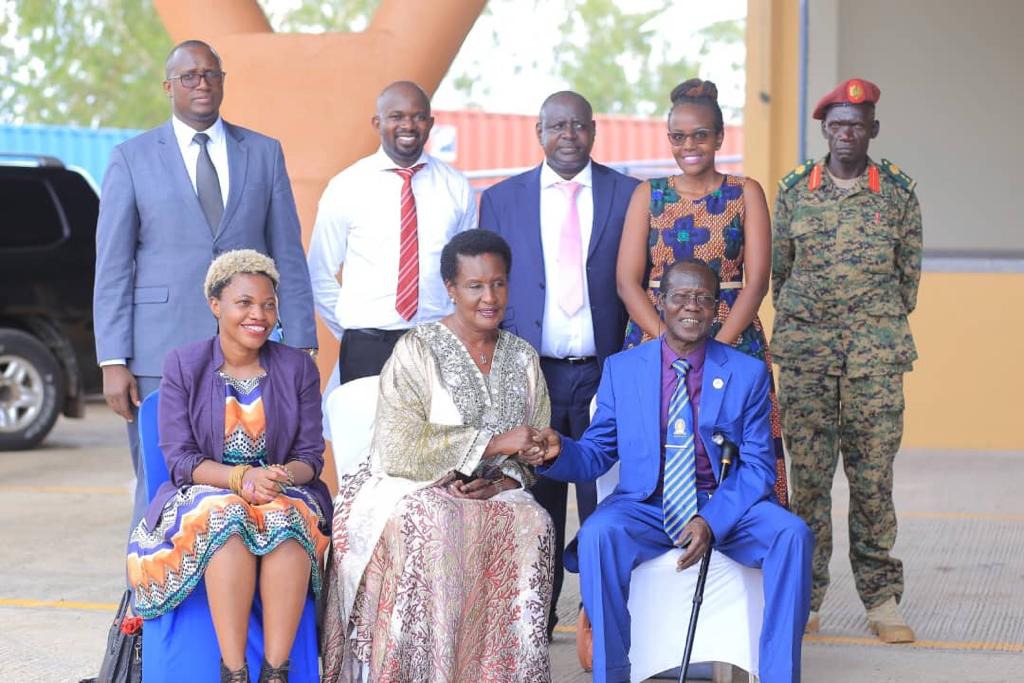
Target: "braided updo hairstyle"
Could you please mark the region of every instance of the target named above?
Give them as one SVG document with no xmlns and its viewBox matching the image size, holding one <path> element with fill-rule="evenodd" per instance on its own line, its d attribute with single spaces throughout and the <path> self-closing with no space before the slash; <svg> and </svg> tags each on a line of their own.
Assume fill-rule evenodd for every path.
<svg viewBox="0 0 1024 683">
<path fill-rule="evenodd" d="M 693 78 L 679 84 L 671 91 L 670 98 L 673 110 L 676 106 L 687 104 L 695 104 L 708 107 L 714 114 L 716 132 L 721 132 L 725 129 L 722 111 L 718 103 L 718 91 L 716 86 L 713 82 L 697 78 Z"/>
</svg>

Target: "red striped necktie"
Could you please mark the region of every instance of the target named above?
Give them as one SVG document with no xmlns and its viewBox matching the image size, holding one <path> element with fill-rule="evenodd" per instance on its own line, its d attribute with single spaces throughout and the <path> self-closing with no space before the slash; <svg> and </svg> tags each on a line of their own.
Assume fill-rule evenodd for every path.
<svg viewBox="0 0 1024 683">
<path fill-rule="evenodd" d="M 406 320 L 412 320 L 418 309 L 419 285 L 418 227 L 415 198 L 413 194 L 411 184 L 412 176 L 426 165 L 421 163 L 408 168 L 394 168 L 390 170 L 402 177 L 401 204 L 401 220 L 399 266 L 396 294 L 396 311 Z"/>
</svg>

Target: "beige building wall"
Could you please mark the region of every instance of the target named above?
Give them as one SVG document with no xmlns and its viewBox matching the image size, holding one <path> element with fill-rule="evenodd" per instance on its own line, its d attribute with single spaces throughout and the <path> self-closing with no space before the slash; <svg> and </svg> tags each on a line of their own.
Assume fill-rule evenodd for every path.
<svg viewBox="0 0 1024 683">
<path fill-rule="evenodd" d="M 916 179 L 924 218 L 926 257 L 918 309 L 910 319 L 921 357 L 907 380 L 906 447 L 963 449 L 1024 449 L 1021 390 L 1024 378 L 1024 225 L 1019 208 L 1016 161 L 1024 155 L 1024 135 L 1017 120 L 1024 109 L 1024 88 L 1019 70 L 1024 61 L 1024 42 L 1018 32 L 1024 24 L 1024 2 L 1011 0 L 815 0 L 809 2 L 807 110 L 804 114 L 807 156 L 820 157 L 827 151 L 818 124 L 809 117 L 815 102 L 841 80 L 858 75 L 876 82 L 883 92 L 877 112 L 882 128 L 871 155 L 890 159 Z"/>
<path fill-rule="evenodd" d="M 809 116 L 818 99 L 842 80 L 856 76 L 875 81 L 883 92 L 876 112 L 881 124 L 880 136 L 872 144 L 872 156 L 891 159 L 916 180 L 926 228 L 925 245 L 931 254 L 940 251 L 1014 253 L 1024 259 L 1024 220 L 1013 197 L 1020 189 L 1018 161 L 1024 154 L 1024 133 L 1018 121 L 1024 109 L 1024 40 L 1019 33 L 1024 24 L 1024 3 L 1019 0 L 814 0 L 809 3 L 809 38 L 806 137 L 808 156 L 819 157 L 827 151 L 818 123 Z"/>
</svg>

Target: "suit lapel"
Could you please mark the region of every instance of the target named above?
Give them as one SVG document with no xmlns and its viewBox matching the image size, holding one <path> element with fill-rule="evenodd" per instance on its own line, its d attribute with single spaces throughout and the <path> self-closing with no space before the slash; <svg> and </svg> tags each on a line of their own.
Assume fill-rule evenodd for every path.
<svg viewBox="0 0 1024 683">
<path fill-rule="evenodd" d="M 541 235 L 540 186 L 541 166 L 537 166 L 523 181 L 526 186 L 523 193 L 518 193 L 523 199 L 522 213 L 524 217 L 523 226 L 523 234 L 526 244 L 530 251 L 541 256 L 540 261 L 543 265 L 543 247 Z M 540 273 L 543 281 L 544 275 L 544 270 L 542 266 Z"/>
<path fill-rule="evenodd" d="M 722 346 L 713 340 L 708 340 L 706 350 L 700 401 L 699 416 L 699 427 L 706 448 L 714 426 L 717 422 L 725 394 L 727 390 L 731 374 L 727 366 L 727 356 L 722 350 Z"/>
<path fill-rule="evenodd" d="M 216 371 L 220 368 L 221 363 L 215 363 L 212 372 L 207 375 L 209 387 L 211 426 L 210 431 L 212 442 L 211 446 L 216 462 L 223 462 L 225 434 L 226 391 L 224 382 L 220 378 Z"/>
<path fill-rule="evenodd" d="M 160 148 L 159 153 L 167 178 L 171 178 L 171 184 L 179 198 L 179 203 L 185 212 L 192 214 L 192 218 L 184 222 L 188 224 L 199 226 L 207 237 L 211 235 L 210 231 L 187 170 L 170 121 L 162 127 L 158 142 Z"/>
<path fill-rule="evenodd" d="M 284 424 L 282 418 L 275 412 L 275 408 L 280 409 L 280 402 L 273 400 L 276 391 L 275 376 L 271 369 L 271 365 L 269 343 L 265 343 L 260 352 L 262 370 L 266 373 L 261 390 L 261 396 L 265 419 L 265 437 L 266 463 L 275 463 L 274 455 L 279 452 L 275 439 L 279 436 L 278 432 L 274 429 L 274 425 Z"/>
<path fill-rule="evenodd" d="M 593 255 L 601 239 L 609 218 L 613 191 L 613 179 L 605 167 L 592 162 L 592 195 L 594 206 L 592 230 L 588 248 L 588 259 Z"/>
<path fill-rule="evenodd" d="M 649 441 L 648 446 L 656 452 L 660 450 L 661 368 L 661 338 L 644 343 L 638 347 L 639 365 L 635 385 L 637 390 L 636 399 L 640 407 L 642 432 L 645 439 Z"/>
<path fill-rule="evenodd" d="M 225 140 L 227 149 L 229 176 L 229 189 L 225 211 L 217 232 L 218 236 L 222 233 L 236 211 L 244 191 L 248 164 L 248 150 L 244 142 L 244 137 L 240 130 L 224 121 Z"/>
</svg>

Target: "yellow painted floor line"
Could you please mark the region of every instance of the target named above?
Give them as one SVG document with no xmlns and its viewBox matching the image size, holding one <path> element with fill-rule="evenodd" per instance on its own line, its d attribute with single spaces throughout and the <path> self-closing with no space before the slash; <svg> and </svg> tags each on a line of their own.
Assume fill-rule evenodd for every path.
<svg viewBox="0 0 1024 683">
<path fill-rule="evenodd" d="M 889 645 L 884 643 L 873 637 L 834 636 L 820 635 L 804 635 L 804 643 L 838 644 L 861 645 L 885 647 L 904 647 L 968 651 L 989 651 L 1024 652 L 1024 643 L 1007 642 L 947 641 L 917 640 L 913 643 Z"/>
<path fill-rule="evenodd" d="M 116 487 L 109 486 L 105 487 L 99 486 L 94 487 L 74 486 L 20 486 L 0 485 L 0 493 L 32 493 L 55 494 L 129 494 L 129 489 L 128 485 Z"/>
<path fill-rule="evenodd" d="M 63 609 L 84 610 L 103 611 L 112 612 L 117 609 L 118 603 L 106 603 L 71 601 L 47 601 L 26 599 L 0 598 L 0 607 L 17 607 L 37 609 Z"/>
</svg>

